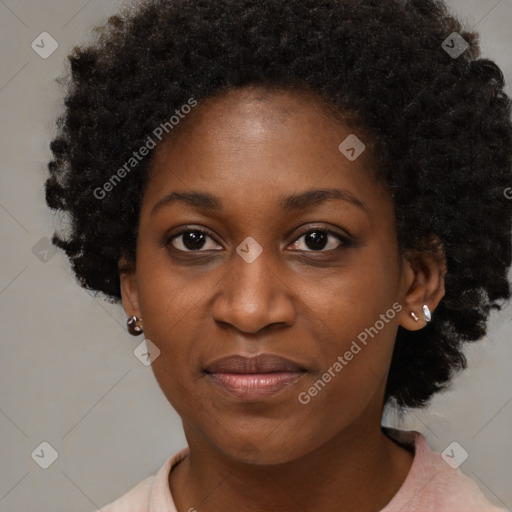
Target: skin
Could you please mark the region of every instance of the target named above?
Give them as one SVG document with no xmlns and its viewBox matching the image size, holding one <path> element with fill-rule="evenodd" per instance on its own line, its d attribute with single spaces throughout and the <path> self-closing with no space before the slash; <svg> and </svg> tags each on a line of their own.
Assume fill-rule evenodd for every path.
<svg viewBox="0 0 512 512">
<path fill-rule="evenodd" d="M 370 146 L 354 161 L 349 161 L 337 147 L 351 133 L 362 135 L 325 113 L 319 100 L 295 91 L 272 91 L 252 86 L 232 91 L 198 105 L 154 154 L 149 184 L 142 201 L 135 265 L 120 273 L 122 300 L 126 314 L 141 317 L 145 335 L 161 352 L 151 365 L 164 394 L 180 416 L 191 453 L 170 472 L 169 487 L 178 511 L 217 512 L 221 510 L 330 512 L 337 510 L 367 512 L 382 510 L 401 487 L 411 467 L 414 455 L 387 437 L 381 430 L 385 386 L 398 325 L 413 331 L 425 327 L 422 305 L 427 303 L 432 313 L 444 294 L 445 259 L 441 254 L 411 253 L 400 257 L 397 245 L 394 213 L 390 194 L 373 178 Z M 270 352 L 292 359 L 308 370 L 297 383 L 261 401 L 245 402 L 223 392 L 206 377 L 202 368 L 214 359 L 233 354 L 251 355 Z M 298 394 L 309 389 L 365 329 L 373 325 L 396 302 L 403 307 L 307 405 L 298 402 Z M 366 205 L 365 209 L 343 199 L 334 199 L 295 211 L 285 211 L 278 201 L 284 196 L 312 189 L 344 189 Z M 223 203 L 219 211 L 180 202 L 169 203 L 151 214 L 152 208 L 171 191 L 193 191 L 211 193 Z M 182 229 L 207 228 L 211 233 L 195 252 L 184 244 L 184 236 L 168 239 Z M 250 235 L 263 248 L 259 258 L 248 264 L 235 250 Z M 306 234 L 331 227 L 342 236 L 351 235 L 353 244 L 347 245 L 332 235 L 317 249 Z M 413 310 L 421 320 L 417 322 L 409 315 Z M 131 264 L 123 257 L 119 267 Z"/>
</svg>

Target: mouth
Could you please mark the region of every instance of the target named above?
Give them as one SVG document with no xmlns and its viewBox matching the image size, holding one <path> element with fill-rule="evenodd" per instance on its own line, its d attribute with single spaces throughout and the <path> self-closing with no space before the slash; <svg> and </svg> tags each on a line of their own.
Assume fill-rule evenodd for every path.
<svg viewBox="0 0 512 512">
<path fill-rule="evenodd" d="M 261 354 L 253 357 L 247 357 L 239 355 L 228 356 L 217 360 L 206 366 L 204 371 L 209 380 L 224 391 L 237 398 L 249 401 L 258 401 L 271 396 L 296 383 L 300 378 L 306 374 L 307 370 L 292 360 L 271 354 Z"/>
</svg>

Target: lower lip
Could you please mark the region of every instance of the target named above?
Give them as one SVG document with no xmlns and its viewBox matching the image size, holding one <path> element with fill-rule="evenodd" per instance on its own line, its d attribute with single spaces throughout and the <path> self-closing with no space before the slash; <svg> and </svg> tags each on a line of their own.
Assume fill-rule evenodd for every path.
<svg viewBox="0 0 512 512">
<path fill-rule="evenodd" d="M 258 400 L 266 398 L 277 393 L 287 387 L 296 383 L 305 372 L 302 371 L 298 372 L 281 372 L 261 373 L 247 374 L 225 373 L 208 373 L 207 375 L 212 382 L 237 397 L 246 400 Z"/>
</svg>

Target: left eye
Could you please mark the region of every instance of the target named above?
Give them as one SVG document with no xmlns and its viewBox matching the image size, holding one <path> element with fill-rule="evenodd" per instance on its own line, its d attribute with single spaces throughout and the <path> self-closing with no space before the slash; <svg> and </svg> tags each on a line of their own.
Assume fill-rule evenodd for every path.
<svg viewBox="0 0 512 512">
<path fill-rule="evenodd" d="M 329 247 L 325 250 L 333 250 L 340 246 L 349 246 L 349 240 L 341 235 L 333 231 L 324 229 L 314 229 L 303 234 L 291 245 L 300 250 L 305 250 L 299 248 L 298 240 L 304 238 L 303 246 L 304 244 L 314 251 L 322 251 L 328 243 L 329 238 L 338 240 L 338 245 Z"/>
</svg>

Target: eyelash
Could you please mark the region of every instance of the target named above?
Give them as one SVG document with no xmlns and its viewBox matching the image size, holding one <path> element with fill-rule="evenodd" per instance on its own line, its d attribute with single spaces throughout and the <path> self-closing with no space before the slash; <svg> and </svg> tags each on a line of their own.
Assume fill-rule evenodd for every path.
<svg viewBox="0 0 512 512">
<path fill-rule="evenodd" d="M 349 247 L 353 245 L 352 241 L 349 237 L 345 236 L 334 230 L 324 227 L 320 227 L 316 228 L 312 228 L 298 235 L 298 237 L 292 242 L 294 243 L 304 236 L 314 232 L 320 232 L 325 233 L 334 237 L 339 241 L 341 247 Z M 172 241 L 182 235 L 190 232 L 199 233 L 206 235 L 215 241 L 214 237 L 209 231 L 202 228 L 186 228 L 166 239 L 165 246 L 171 245 Z M 193 253 L 208 252 L 202 249 L 194 250 L 183 250 L 172 247 L 172 249 L 182 253 Z M 337 248 L 326 251 L 324 250 L 316 250 L 300 251 L 298 252 L 315 253 L 330 252 L 339 249 Z"/>
</svg>

